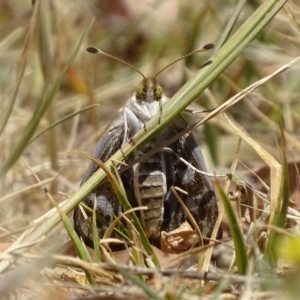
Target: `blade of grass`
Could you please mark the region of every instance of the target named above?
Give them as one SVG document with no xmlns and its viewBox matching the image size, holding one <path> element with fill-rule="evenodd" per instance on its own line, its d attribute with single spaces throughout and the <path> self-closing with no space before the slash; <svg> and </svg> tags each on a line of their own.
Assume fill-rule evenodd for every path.
<svg viewBox="0 0 300 300">
<path fill-rule="evenodd" d="M 130 240 L 127 235 L 122 232 L 118 229 L 114 228 L 114 232 L 118 235 L 119 238 L 126 240 L 129 242 Z M 110 224 L 103 218 L 97 214 L 96 215 L 96 219 L 100 222 L 106 226 L 110 226 Z M 80 203 L 80 204 L 84 209 L 87 212 L 91 214 L 93 213 L 93 211 L 90 207 L 83 203 Z"/>
<path fill-rule="evenodd" d="M 221 294 L 227 289 L 230 284 L 230 277 L 225 277 L 220 281 L 212 295 L 211 300 L 216 300 L 221 298 L 222 297 Z"/>
<path fill-rule="evenodd" d="M 180 204 L 185 214 L 193 227 L 194 230 L 198 236 L 199 241 L 199 245 L 200 247 L 204 245 L 203 238 L 201 231 L 197 223 L 193 217 L 191 213 L 182 200 L 177 192 L 177 190 L 179 191 L 181 190 L 175 187 L 171 187 L 171 189 L 177 200 Z M 203 253 L 201 252 L 199 252 L 198 257 L 197 269 L 198 271 L 202 270 L 203 257 Z"/>
<path fill-rule="evenodd" d="M 234 11 L 227 24 L 225 27 L 225 29 L 222 34 L 215 48 L 214 49 L 213 54 L 216 54 L 220 49 L 223 45 L 228 39 L 239 16 L 241 12 L 247 1 L 245 0 L 239 0 L 239 1 L 236 6 Z"/>
<path fill-rule="evenodd" d="M 80 258 L 88 262 L 91 262 L 92 260 L 87 250 L 85 245 L 82 240 L 81 241 L 74 229 L 72 224 L 67 216 L 63 210 L 57 205 L 55 205 L 60 215 L 62 221 L 67 231 L 69 236 L 72 241 L 77 253 Z M 96 284 L 96 280 L 90 272 L 86 270 L 84 270 L 85 273 L 88 280 L 90 284 Z"/>
<path fill-rule="evenodd" d="M 72 118 L 77 115 L 82 113 L 92 108 L 99 106 L 98 104 L 94 104 L 83 108 L 68 115 L 55 122 L 37 134 L 28 142 L 28 145 L 32 143 L 34 141 L 39 137 L 56 126 Z"/>
<path fill-rule="evenodd" d="M 37 26 L 38 42 L 38 51 L 40 63 L 41 68 L 43 76 L 43 88 L 42 95 L 46 94 L 46 93 L 53 82 L 53 69 L 54 71 L 53 57 L 51 45 L 52 31 L 51 33 L 50 20 L 51 14 L 53 14 L 53 10 L 50 9 L 50 2 L 46 1 L 38 1 L 38 16 L 37 20 L 38 22 Z M 51 167 L 54 171 L 58 172 L 59 168 L 57 146 L 57 142 L 59 139 L 56 135 L 56 128 L 48 132 L 47 137 L 47 152 L 50 162 Z M 56 119 L 53 104 L 51 105 L 49 104 L 46 112 L 46 116 L 49 124 L 54 123 L 55 117 Z M 52 194 L 57 191 L 57 180 L 54 180 L 49 188 Z M 55 101 L 53 99 L 51 102 Z"/>
<path fill-rule="evenodd" d="M 244 275 L 246 274 L 248 262 L 246 247 L 241 229 L 232 207 L 230 201 L 225 193 L 219 184 L 217 180 L 216 182 L 217 190 L 223 205 L 226 215 L 227 216 L 231 234 L 234 242 L 236 258 L 236 262 L 239 274 Z"/>
<path fill-rule="evenodd" d="M 131 261 L 134 265 L 143 266 L 144 266 L 144 258 L 141 250 L 139 249 L 143 249 L 140 236 L 142 235 L 140 234 L 139 234 L 132 221 L 134 217 L 136 217 L 135 213 L 132 208 L 126 211 L 125 210 L 125 214 L 122 213 L 122 217 L 126 222 L 127 228 L 130 235 L 131 240 L 134 246 L 131 250 L 131 256 L 130 254 Z M 114 164 L 113 166 L 113 171 L 117 180 L 118 185 L 124 195 L 125 195 L 125 198 L 129 203 L 126 193 L 121 177 L 116 166 Z M 129 211 L 129 218 L 127 218 L 126 213 L 128 213 Z M 131 211 L 133 212 L 131 215 Z M 147 239 L 146 235 L 145 236 Z"/>
<path fill-rule="evenodd" d="M 106 165 L 106 164 L 99 160 L 93 157 L 89 156 L 88 157 L 96 162 L 103 170 L 106 174 L 111 183 L 112 186 L 125 211 L 133 209 L 132 208 L 130 202 L 129 202 L 125 191 L 120 184 L 116 177 L 110 170 Z M 129 215 L 131 221 L 138 232 L 139 232 L 142 243 L 148 255 L 151 255 L 153 258 L 153 262 L 158 266 L 159 262 L 154 251 L 153 250 L 147 237 L 141 224 L 133 210 Z"/>
<path fill-rule="evenodd" d="M 282 188 L 281 198 L 281 209 L 276 212 L 273 221 L 272 225 L 284 229 L 287 217 L 287 213 L 290 201 L 290 188 L 289 175 L 287 159 L 286 154 L 286 148 L 285 139 L 283 131 L 283 126 L 281 126 L 281 145 L 282 153 L 283 167 L 283 171 L 282 182 L 283 180 Z M 264 253 L 264 260 L 270 264 L 270 265 L 275 266 L 277 259 L 277 253 L 275 248 L 273 248 L 277 246 L 277 240 L 280 234 L 276 230 L 271 230 L 268 239 Z"/>
<path fill-rule="evenodd" d="M 254 140 L 230 121 L 228 117 L 224 114 L 227 120 L 233 128 L 240 136 L 241 138 L 251 146 L 270 167 L 270 219 L 269 223 L 272 223 L 275 215 L 280 209 L 279 201 L 281 185 L 282 173 L 282 167 L 279 162 Z"/>
<path fill-rule="evenodd" d="M 225 184 L 224 190 L 228 195 L 228 192 L 232 179 L 234 173 L 237 165 L 238 163 L 238 158 L 240 151 L 241 143 L 241 139 L 239 139 L 236 151 L 236 156 L 233 162 L 231 167 Z M 214 227 L 211 237 L 212 240 L 209 243 L 209 245 L 213 245 L 214 241 L 217 237 L 224 215 L 224 209 L 221 205 L 219 208 L 219 214 Z M 213 247 L 209 247 L 207 251 L 203 263 L 203 270 L 208 272 L 209 268 L 211 259 L 213 252 Z"/>
<path fill-rule="evenodd" d="M 161 300 L 165 299 L 158 295 L 153 288 L 152 288 L 144 281 L 139 277 L 135 275 L 131 274 L 131 272 L 127 270 L 116 265 L 112 265 L 112 268 L 116 270 L 117 272 L 121 274 L 128 279 L 137 286 L 141 288 L 145 293 L 147 295 L 151 298 L 149 299 Z"/>
<path fill-rule="evenodd" d="M 38 112 L 33 115 L 32 118 L 26 127 L 20 139 L 13 150 L 11 154 L 3 163 L 0 167 L 0 178 L 4 176 L 18 159 L 19 159 L 22 154 L 35 131 L 42 117 L 47 110 L 49 106 L 54 98 L 63 80 L 67 71 L 72 63 L 84 39 L 92 24 L 92 23 L 84 30 L 77 44 L 73 53 L 61 72 L 60 73 L 42 102 Z"/>
<path fill-rule="evenodd" d="M 92 231 L 93 243 L 95 254 L 96 260 L 99 262 L 101 262 L 101 256 L 99 242 L 99 238 L 97 229 L 97 225 L 96 220 L 97 220 L 96 215 L 96 208 L 97 202 L 95 198 L 94 203 L 94 205 L 92 217 Z"/>
<path fill-rule="evenodd" d="M 48 190 L 43 184 L 42 186 L 43 190 L 50 200 L 52 204 L 56 209 L 59 214 L 62 221 L 67 231 L 69 236 L 72 241 L 79 256 L 81 258 L 86 261 L 90 262 L 92 261 L 90 256 L 83 242 L 81 242 L 76 232 L 75 231 L 71 222 L 64 211 L 63 211 L 54 199 L 51 194 Z M 87 278 L 90 284 L 96 284 L 96 282 L 92 275 L 89 271 L 85 270 L 84 270 Z M 23 158 L 23 161 L 38 182 L 40 182 L 39 178 L 36 174 L 29 166 Z"/>
<path fill-rule="evenodd" d="M 172 98 L 164 107 L 162 113 L 153 117 L 147 124 L 147 131 L 140 131 L 132 138 L 132 142 L 126 144 L 122 149 L 122 153 L 116 153 L 114 159 L 119 160 L 141 146 L 148 142 L 165 126 L 182 111 L 208 86 L 240 53 L 275 15 L 281 7 L 285 4 L 286 0 L 274 1 L 265 1 L 257 10 L 241 27 L 220 50 L 214 58 L 211 64 L 200 70 L 198 74 L 184 85 Z"/>
<path fill-rule="evenodd" d="M 187 106 L 231 63 L 246 47 L 255 37 L 273 18 L 286 2 L 286 0 L 270 0 L 264 2 L 254 13 L 235 33 L 220 50 L 216 55 L 212 63 L 204 68 L 192 79 L 187 82 L 165 106 L 161 115 L 154 116 L 147 124 L 147 131 L 138 132 L 134 138 L 112 157 L 105 164 L 110 167 L 113 161 L 122 161 L 125 155 L 126 157 L 137 148 L 145 144 Z M 89 180 L 85 182 L 77 192 L 72 195 L 67 203 L 63 206 L 63 210 L 68 213 L 101 182 L 103 181 L 106 176 L 104 170 L 98 170 Z M 37 240 L 46 234 L 58 224 L 60 220 L 58 213 L 55 213 L 40 226 L 33 231 L 30 235 L 26 237 L 26 242 Z M 2 262 L 0 265 L 0 272 L 9 267 L 9 262 Z M 159 123 L 159 118 L 162 121 Z"/>
<path fill-rule="evenodd" d="M 1 136 L 4 130 L 13 110 L 22 80 L 25 70 L 27 62 L 28 53 L 33 34 L 34 34 L 35 29 L 36 25 L 37 11 L 38 7 L 39 6 L 35 5 L 33 10 L 32 19 L 31 17 L 28 33 L 25 39 L 24 46 L 22 51 L 20 63 L 16 82 L 15 88 L 13 92 L 11 101 L 8 103 L 10 103 L 7 111 L 3 114 L 4 118 L 0 125 L 0 136 Z M 1 177 L 1 172 L 0 175 Z"/>
</svg>

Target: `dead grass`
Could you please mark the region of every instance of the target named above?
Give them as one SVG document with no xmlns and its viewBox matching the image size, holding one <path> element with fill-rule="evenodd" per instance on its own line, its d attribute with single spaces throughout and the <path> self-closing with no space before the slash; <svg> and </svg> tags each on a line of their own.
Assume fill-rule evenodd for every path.
<svg viewBox="0 0 300 300">
<path fill-rule="evenodd" d="M 0 213 L 1 260 L 7 261 L 19 254 L 4 252 L 37 219 L 52 209 L 53 205 L 32 173 L 39 178 L 58 204 L 64 201 L 77 190 L 89 162 L 84 158 L 69 154 L 76 151 L 91 153 L 107 125 L 134 90 L 141 77 L 126 66 L 104 57 L 91 55 L 84 50 L 88 46 L 95 46 L 131 63 L 147 75 L 154 74 L 170 61 L 206 43 L 216 43 L 236 4 L 231 1 L 212 1 L 208 3 L 196 1 L 153 1 L 139 2 L 130 0 L 100 1 L 43 1 L 42 10 L 34 12 L 29 1 L 1 1 L 0 2 L 0 89 L 1 161 L 5 162 L 18 144 L 28 123 L 38 112 L 51 86 L 67 63 L 82 33 L 95 17 L 93 23 L 51 104 L 39 122 L 34 134 L 41 132 L 55 122 L 76 111 L 93 104 L 98 105 L 63 122 L 26 146 L 21 156 L 1 180 Z M 289 240 L 284 240 L 286 252 L 278 245 L 280 261 L 270 268 L 262 259 L 267 241 L 269 213 L 276 213 L 276 203 L 284 197 L 280 189 L 283 161 L 283 137 L 285 137 L 285 153 L 289 166 L 291 200 L 286 229 L 277 230 L 293 240 L 298 240 L 299 207 L 299 112 L 299 64 L 295 64 L 246 95 L 244 99 L 226 110 L 227 117 L 236 125 L 232 125 L 220 114 L 204 125 L 195 129 L 195 134 L 202 148 L 208 169 L 213 173 L 228 173 L 230 166 L 239 157 L 233 180 L 242 180 L 252 185 L 253 189 L 267 193 L 254 200 L 248 195 L 245 200 L 240 194 L 234 198 L 251 206 L 255 205 L 262 210 L 251 216 L 251 209 L 240 208 L 237 217 L 243 230 L 250 259 L 246 276 L 235 275 L 236 267 L 230 268 L 233 247 L 226 247 L 214 256 L 216 260 L 225 265 L 222 270 L 213 268 L 207 273 L 174 273 L 165 269 L 161 270 L 82 261 L 74 259 L 74 252 L 68 243 L 68 235 L 61 224 L 47 239 L 39 243 L 3 275 L 0 281 L 0 291 L 11 295 L 12 299 L 28 298 L 39 299 L 81 299 L 86 296 L 95 299 L 153 298 L 158 299 L 235 299 L 239 298 L 260 299 L 296 299 L 298 294 L 300 254 L 292 256 L 294 244 Z M 300 11 L 296 1 L 288 1 L 284 8 L 229 68 L 191 105 L 191 109 L 198 110 L 218 107 L 243 89 L 273 73 L 299 55 L 300 39 L 299 19 Z M 209 53 L 195 55 L 173 66 L 160 75 L 159 79 L 167 95 L 172 96 L 183 84 L 208 58 Z M 249 17 L 262 1 L 251 1 L 245 7 L 236 24 L 236 29 Z M 161 265 L 168 265 L 174 257 L 157 251 Z M 97 285 L 89 287 L 83 268 L 94 274 Z M 271 188 L 271 208 L 267 207 L 270 196 L 255 173 Z M 119 262 L 127 261 L 127 254 L 108 254 Z M 242 136 L 241 150 L 235 155 L 239 137 Z M 225 219 L 224 237 L 231 236 Z M 202 115 L 190 117 L 190 122 L 199 120 Z M 20 84 L 13 102 L 18 80 Z M 243 134 L 237 131 L 236 126 L 243 129 Z"/>
</svg>

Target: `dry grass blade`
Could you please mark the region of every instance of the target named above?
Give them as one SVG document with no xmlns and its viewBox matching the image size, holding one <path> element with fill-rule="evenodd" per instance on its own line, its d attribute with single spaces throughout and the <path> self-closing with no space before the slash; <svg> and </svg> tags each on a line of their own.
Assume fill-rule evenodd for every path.
<svg viewBox="0 0 300 300">
<path fill-rule="evenodd" d="M 61 208 L 51 194 L 43 184 L 42 187 L 45 193 L 53 205 L 60 215 L 62 222 L 64 225 L 68 233 L 76 248 L 78 255 L 83 259 L 89 261 L 91 261 L 91 259 L 83 244 L 81 242 L 74 229 L 72 224 L 69 219 Z M 91 285 L 92 284 L 96 284 L 96 282 L 92 275 L 89 272 L 85 271 L 86 273 L 87 278 Z M 39 178 L 33 171 L 25 161 L 23 160 L 24 162 L 38 182 L 40 183 L 40 179 Z"/>
<path fill-rule="evenodd" d="M 44 114 L 46 112 L 54 98 L 63 80 L 65 75 L 67 72 L 77 53 L 84 38 L 92 24 L 92 22 L 82 34 L 77 45 L 68 62 L 52 85 L 48 92 L 41 96 L 43 100 L 40 107 L 38 107 L 31 119 L 24 130 L 24 132 L 17 144 L 9 156 L 3 163 L 0 167 L 0 178 L 4 176 L 9 170 L 21 155 L 26 148 L 30 139 L 33 135 L 36 128 Z"/>
<path fill-rule="evenodd" d="M 38 138 L 44 134 L 48 131 L 62 123 L 82 113 L 98 106 L 99 106 L 98 104 L 94 104 L 83 108 L 70 114 L 59 120 L 55 122 L 48 127 L 42 131 L 40 132 L 31 139 L 28 143 L 29 144 L 33 142 Z"/>
<path fill-rule="evenodd" d="M 23 264 L 15 269 L 8 272 L 0 279 L 0 299 L 9 299 L 8 297 L 13 295 L 16 289 L 18 289 L 30 280 L 37 279 L 39 275 L 40 270 L 46 266 L 52 265 L 52 261 L 50 257 L 40 257 L 42 258 L 32 260 Z"/>
<path fill-rule="evenodd" d="M 25 71 L 30 44 L 33 36 L 36 24 L 37 13 L 38 9 L 37 4 L 34 8 L 32 16 L 29 27 L 28 33 L 25 40 L 23 48 L 19 67 L 17 79 L 15 87 L 8 109 L 3 116 L 4 116 L 2 121 L 1 119 L 0 128 L 0 137 L 5 129 L 5 128 L 13 110 L 14 106 L 22 80 Z"/>
<path fill-rule="evenodd" d="M 221 274 L 214 272 L 179 270 L 166 269 L 166 270 L 143 268 L 136 266 L 122 266 L 114 264 L 106 263 L 93 262 L 89 262 L 76 258 L 68 256 L 60 255 L 51 255 L 50 257 L 52 264 L 54 263 L 68 266 L 76 268 L 77 267 L 88 270 L 94 273 L 99 276 L 106 276 L 111 279 L 113 279 L 113 275 L 107 272 L 112 271 L 116 271 L 123 270 L 129 273 L 129 272 L 135 275 L 144 275 L 149 276 L 153 275 L 158 272 L 165 276 L 176 277 L 182 277 L 194 279 L 198 279 L 212 281 L 220 281 L 227 277 L 232 283 L 240 284 L 238 283 L 244 283 L 250 278 L 246 276 L 231 274 Z M 251 281 L 256 284 L 259 284 L 266 280 L 274 280 L 274 278 L 269 278 L 269 279 L 252 276 Z M 43 258 L 37 255 L 26 254 L 21 256 L 26 259 L 37 260 Z M 12 260 L 16 256 L 13 254 L 0 255 L 0 260 Z M 275 280 L 278 282 L 281 280 Z M 114 278 L 115 280 L 118 278 Z"/>
<path fill-rule="evenodd" d="M 271 174 L 270 175 L 271 180 L 270 189 L 270 204 L 271 206 L 269 223 L 272 223 L 275 213 L 278 212 L 281 206 L 279 201 L 280 197 L 282 177 L 282 167 L 278 161 L 273 157 L 254 140 L 250 137 L 244 132 L 238 128 L 228 119 L 226 115 L 225 116 L 230 124 L 244 141 L 250 144 L 266 163 L 269 165 Z"/>
<path fill-rule="evenodd" d="M 241 143 L 241 139 L 239 139 L 239 141 L 236 152 L 236 157 L 233 163 L 232 164 L 230 171 L 228 175 L 224 189 L 225 193 L 228 194 L 229 187 L 235 170 L 238 163 L 238 155 L 240 151 Z M 219 206 L 219 214 L 216 222 L 215 227 L 212 233 L 211 239 L 212 239 L 209 244 L 209 245 L 213 246 L 214 245 L 214 241 L 217 237 L 218 232 L 224 217 L 224 209 L 222 205 L 220 208 Z M 210 264 L 211 259 L 213 250 L 213 247 L 209 247 L 207 251 L 203 264 L 204 270 L 206 270 L 207 271 Z"/>
<path fill-rule="evenodd" d="M 300 57 L 296 57 L 298 58 L 293 59 L 290 63 L 286 64 L 275 71 L 271 74 L 256 82 L 251 85 L 234 96 L 216 108 L 212 111 L 205 117 L 198 122 L 197 122 L 174 136 L 146 153 L 143 157 L 144 160 L 149 157 L 164 147 L 166 147 L 176 141 L 185 134 L 202 125 L 213 118 L 239 102 L 240 101 L 257 88 L 265 83 L 277 75 L 283 72 L 291 67 L 299 61 Z M 124 170 L 127 168 L 125 166 Z M 137 162 L 137 160 L 133 162 Z"/>
<path fill-rule="evenodd" d="M 132 209 L 131 205 L 127 198 L 126 192 L 120 182 L 110 169 L 106 165 L 106 164 L 92 156 L 87 156 L 92 160 L 96 162 L 106 174 L 110 181 L 116 194 L 122 205 L 124 210 L 126 211 L 130 210 L 132 212 L 129 214 L 130 224 L 134 224 L 134 228 L 138 231 L 142 244 L 146 252 L 153 257 L 153 262 L 157 265 L 159 264 L 158 260 L 154 252 L 146 235 L 142 226 L 141 225 L 139 220 Z M 136 234 L 132 233 L 131 239 L 135 239 Z M 142 263 L 141 258 L 138 260 Z M 138 253 L 137 257 L 141 257 Z M 130 228 L 128 233 L 131 233 Z"/>
<path fill-rule="evenodd" d="M 229 99 L 215 109 L 200 121 L 193 125 L 189 127 L 189 131 L 196 127 L 200 126 L 206 122 L 222 112 L 223 112 L 232 106 L 236 104 L 246 96 L 257 88 L 265 83 L 277 75 L 281 73 L 290 68 L 299 61 L 300 57 L 297 57 L 288 63 L 278 69 L 269 75 L 258 81 L 254 83 L 245 89 L 244 89 L 233 97 Z M 168 141 L 167 144 L 171 143 L 177 136 L 173 138 L 171 139 L 173 140 Z M 183 132 L 188 132 L 188 130 L 187 130 Z"/>
<path fill-rule="evenodd" d="M 54 180 L 55 180 L 56 176 L 55 177 L 49 178 L 45 180 L 27 187 L 19 191 L 15 192 L 11 194 L 9 194 L 0 198 L 0 203 L 8 200 L 9 199 L 14 197 L 25 192 L 29 191 L 34 188 L 39 187 L 48 183 Z"/>
<path fill-rule="evenodd" d="M 188 218 L 193 226 L 193 227 L 196 232 L 198 236 L 199 241 L 199 245 L 202 246 L 204 245 L 203 240 L 202 234 L 197 223 L 188 209 L 180 197 L 177 192 L 177 190 L 180 191 L 180 189 L 172 187 L 172 191 L 174 194 L 178 202 L 179 202 Z M 203 256 L 201 252 L 199 252 L 198 257 L 198 263 L 197 268 L 198 270 L 202 270 L 202 264 Z M 204 270 L 206 270 L 205 268 Z"/>
<path fill-rule="evenodd" d="M 13 299 L 66 299 L 72 298 L 111 299 L 203 299 L 245 299 L 299 299 L 299 256 L 295 250 L 299 244 L 299 237 L 294 234 L 299 225 L 299 156 L 300 145 L 298 134 L 300 115 L 299 105 L 298 54 L 300 45 L 299 8 L 296 0 L 232 1 L 160 1 L 118 1 L 118 6 L 109 4 L 109 0 L 97 1 L 47 0 L 30 2 L 14 0 L 0 3 L 0 105 L 2 109 L 0 117 L 0 155 L 2 175 L 0 185 L 0 249 L 5 252 L 0 253 L 1 298 L 14 289 Z M 76 252 L 61 220 L 64 219 L 67 228 L 71 228 L 66 215 L 100 183 L 108 179 L 102 169 L 87 183 L 78 188 L 89 160 L 69 155 L 75 152 L 91 153 L 110 120 L 130 97 L 141 78 L 127 66 L 105 58 L 88 54 L 85 50 L 89 45 L 94 45 L 138 68 L 147 76 L 156 73 L 178 57 L 208 43 L 217 45 L 211 57 L 209 52 L 187 57 L 159 74 L 156 79 L 170 100 L 160 113 L 146 124 L 146 132 L 142 130 L 105 164 L 119 182 L 118 174 L 122 172 L 124 158 L 141 149 L 166 126 L 182 113 L 191 126 L 145 155 L 142 160 L 158 151 L 165 155 L 166 147 L 193 129 L 209 172 L 205 175 L 231 173 L 223 187 L 226 195 L 232 176 L 252 185 L 249 194 L 259 197 L 267 207 L 249 201 L 247 211 L 253 213 L 252 219 L 242 211 L 237 220 L 238 225 L 243 231 L 248 248 L 248 267 L 246 276 L 235 275 L 234 252 L 225 214 L 223 225 L 223 241 L 215 240 L 223 214 L 222 207 L 210 244 L 182 252 L 180 237 L 193 242 L 196 234 L 191 226 L 175 233 L 173 248 L 177 247 L 177 254 L 165 254 L 153 246 L 162 269 L 156 267 L 142 245 L 130 214 L 146 207 L 129 209 L 109 224 L 91 208 L 82 205 L 94 229 L 94 244 L 98 246 L 95 254 L 92 249 L 82 248 L 93 261 L 75 258 Z M 81 48 L 69 69 L 73 45 L 77 44 L 85 27 L 94 17 L 95 25 L 81 41 Z M 186 271 L 187 264 L 196 263 L 196 256 L 206 252 L 201 271 L 196 271 L 196 266 Z M 106 244 L 121 241 L 127 250 L 113 253 L 107 250 Z M 108 229 L 107 234 L 99 241 L 96 228 L 102 221 Z M 202 111 L 201 120 L 195 115 L 186 115 L 182 110 L 191 103 L 190 111 Z M 69 255 L 54 255 L 49 249 L 57 242 L 64 244 L 55 253 L 64 253 Z M 22 156 L 41 182 L 37 183 L 20 158 Z M 54 199 L 54 207 L 40 187 L 44 184 Z M 93 275 L 95 282 L 90 286 L 84 273 L 84 269 Z M 137 253 L 144 261 L 141 267 L 120 264 L 138 263 Z M 177 157 L 179 161 L 192 168 L 188 157 Z M 287 144 L 277 148 L 274 135 L 281 141 L 285 138 Z M 237 136 L 244 142 L 235 155 Z M 281 194 L 279 190 L 280 175 L 285 180 Z M 277 243 L 282 235 L 291 243 Z M 268 186 L 271 186 L 271 209 L 268 200 Z M 120 193 L 126 193 L 121 184 L 115 186 Z M 262 156 L 273 167 L 263 166 Z M 274 216 L 272 224 L 267 221 L 271 211 Z M 231 124 L 220 113 L 225 111 Z M 285 254 L 276 251 L 280 246 L 285 250 Z M 292 179 L 289 185 L 286 179 L 288 175 Z M 45 256 L 31 253 L 50 253 Z M 258 173 L 262 183 L 254 177 Z M 245 174 L 244 167 L 252 171 Z M 40 263 L 44 259 L 46 268 Z M 83 111 L 95 106 L 94 110 Z M 264 240 L 259 239 L 262 232 Z"/>
</svg>

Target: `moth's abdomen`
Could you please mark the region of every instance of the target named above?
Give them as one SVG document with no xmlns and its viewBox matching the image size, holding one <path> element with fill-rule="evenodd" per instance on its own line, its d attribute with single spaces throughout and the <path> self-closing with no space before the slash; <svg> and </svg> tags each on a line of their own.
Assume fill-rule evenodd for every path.
<svg viewBox="0 0 300 300">
<path fill-rule="evenodd" d="M 165 171 L 165 163 L 163 155 L 158 153 L 144 161 L 135 165 L 134 168 L 134 191 L 137 202 L 141 206 L 147 206 L 149 209 L 140 211 L 141 219 L 145 232 L 148 238 L 153 238 L 157 239 L 160 235 L 161 227 L 163 221 L 164 209 L 164 202 L 167 190 L 166 176 Z"/>
</svg>

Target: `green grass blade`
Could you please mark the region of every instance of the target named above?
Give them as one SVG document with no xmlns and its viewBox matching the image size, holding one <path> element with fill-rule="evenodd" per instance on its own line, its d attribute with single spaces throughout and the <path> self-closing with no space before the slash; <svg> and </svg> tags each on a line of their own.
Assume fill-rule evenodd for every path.
<svg viewBox="0 0 300 300">
<path fill-rule="evenodd" d="M 130 143 L 127 144 L 110 159 L 106 164 L 110 169 L 112 162 L 121 161 L 136 149 L 147 143 L 153 137 L 177 115 L 185 108 L 214 80 L 225 70 L 228 66 L 247 46 L 255 37 L 273 18 L 286 2 L 286 0 L 269 0 L 264 2 L 236 32 L 226 43 L 215 56 L 213 62 L 204 68 L 193 78 L 186 83 L 174 96 L 166 105 L 163 110 L 161 117 L 161 121 L 159 124 L 159 115 L 152 118 L 147 124 L 147 131 L 143 131 L 137 133 Z M 100 169 L 87 181 L 81 186 L 79 190 L 72 195 L 69 200 L 62 208 L 67 213 L 71 212 L 79 203 L 86 196 L 103 181 L 106 175 L 104 171 Z M 60 219 L 59 214 L 57 213 L 48 219 L 40 226 L 33 231 L 30 235 L 26 237 L 25 242 L 32 242 L 37 240 L 45 235 L 59 223 Z M 9 266 L 9 262 L 4 262 L 0 264 L 0 272 Z M 6 163 L 6 169 L 10 166 Z"/>
<path fill-rule="evenodd" d="M 88 110 L 97 106 L 98 106 L 98 104 L 94 104 L 83 108 L 68 115 L 55 122 L 37 134 L 28 142 L 28 146 L 30 144 L 42 135 L 53 128 L 62 123 L 76 116 L 77 115 L 82 113 Z"/>
<path fill-rule="evenodd" d="M 74 229 L 72 224 L 67 216 L 63 210 L 57 206 L 58 211 L 60 215 L 62 221 L 67 231 L 69 236 L 72 241 L 75 248 L 79 257 L 84 260 L 90 262 L 92 261 L 90 256 L 84 244 L 80 239 Z M 88 280 L 90 284 L 96 284 L 96 281 L 90 272 L 86 270 L 84 270 L 85 273 Z"/>
<path fill-rule="evenodd" d="M 92 157 L 91 157 L 103 170 L 106 174 L 111 183 L 112 186 L 125 211 L 132 209 L 131 205 L 128 199 L 125 191 L 120 184 L 116 177 L 110 170 L 106 165 L 106 164 L 99 160 Z M 159 263 L 155 253 L 153 250 L 141 224 L 138 218 L 134 212 L 131 212 L 129 215 L 130 219 L 139 233 L 143 245 L 147 253 L 152 256 L 154 264 L 156 265 L 160 264 Z"/>
<path fill-rule="evenodd" d="M 246 274 L 248 262 L 246 247 L 243 236 L 242 231 L 239 225 L 237 218 L 231 205 L 230 201 L 227 196 L 217 182 L 217 187 L 218 193 L 222 202 L 226 215 L 228 219 L 228 222 L 233 240 L 234 242 L 236 258 L 236 262 L 238 269 L 239 274 L 244 275 Z"/>
<path fill-rule="evenodd" d="M 239 0 L 238 4 L 236 5 L 235 9 L 226 26 L 215 48 L 213 53 L 216 54 L 228 39 L 237 20 L 241 12 L 247 1 L 245 0 Z"/>
<path fill-rule="evenodd" d="M 276 212 L 273 220 L 273 224 L 275 227 L 284 228 L 286 223 L 288 207 L 290 202 L 290 186 L 288 166 L 287 160 L 286 153 L 285 141 L 282 126 L 281 128 L 282 149 L 283 163 L 283 181 L 281 197 L 282 198 L 281 205 L 281 209 Z M 277 259 L 277 253 L 275 247 L 277 247 L 277 241 L 280 234 L 274 230 L 270 230 L 269 235 L 264 254 L 264 260 L 270 264 L 270 265 L 275 266 Z"/>
<path fill-rule="evenodd" d="M 224 71 L 227 67 L 246 47 L 254 38 L 270 21 L 276 14 L 281 7 L 285 4 L 286 0 L 274 1 L 265 1 L 249 19 L 245 22 L 219 51 L 214 58 L 212 63 L 204 68 L 193 78 L 186 83 L 172 98 L 164 107 L 161 116 L 158 114 L 151 119 L 147 125 L 147 131 L 142 130 L 135 135 L 133 139 L 133 143 L 129 143 L 124 146 L 122 153 L 118 152 L 114 158 L 116 160 L 121 160 L 124 154 L 126 156 L 135 149 L 139 148 L 143 145 L 148 142 L 164 127 L 189 105 L 198 95 Z M 162 122 L 158 122 L 160 118 Z"/>
<path fill-rule="evenodd" d="M 92 216 L 92 231 L 93 243 L 95 254 L 96 260 L 99 262 L 101 262 L 101 256 L 99 242 L 99 238 L 97 228 L 97 224 L 96 209 L 96 205 L 97 203 L 95 199 L 94 204 L 94 206 Z"/>
<path fill-rule="evenodd" d="M 12 151 L 11 155 L 6 159 L 0 167 L 0 177 L 3 177 L 13 165 L 20 157 L 27 146 L 35 131 L 42 117 L 48 108 L 55 96 L 64 78 L 67 71 L 71 65 L 74 59 L 75 58 L 84 38 L 89 30 L 92 24 L 92 22 L 84 31 L 81 36 L 77 44 L 73 53 L 63 69 L 60 73 L 47 94 L 45 96 L 38 113 L 33 115 L 31 120 L 24 130 L 24 131 L 20 139 Z"/>
<path fill-rule="evenodd" d="M 112 265 L 112 267 L 116 269 L 117 272 L 121 274 L 128 279 L 137 286 L 141 288 L 149 298 L 150 299 L 160 300 L 164 300 L 166 298 L 163 298 L 155 292 L 153 288 L 152 288 L 145 282 L 139 277 L 130 273 L 130 272 L 116 265 Z"/>
<path fill-rule="evenodd" d="M 28 33 L 25 39 L 24 46 L 22 50 L 22 52 L 20 62 L 15 88 L 14 88 L 11 101 L 9 102 L 9 106 L 7 110 L 3 115 L 4 115 L 3 120 L 1 120 L 0 127 L 0 136 L 1 136 L 4 130 L 13 110 L 16 100 L 20 87 L 25 70 L 26 67 L 29 48 L 36 24 L 37 10 L 38 6 L 36 5 L 35 4 L 33 11 L 32 17 L 30 23 Z M 1 177 L 1 173 L 0 171 L 0 175 Z"/>
<path fill-rule="evenodd" d="M 120 238 L 129 242 L 130 242 L 130 240 L 126 234 L 125 234 L 121 231 L 115 228 L 114 227 L 114 231 L 117 235 Z M 100 222 L 106 226 L 108 226 L 110 225 L 105 219 L 100 216 L 96 214 L 96 220 Z M 82 203 L 79 204 L 84 208 L 84 210 L 87 212 L 91 214 L 93 213 L 93 210 L 88 206 L 82 202 Z M 124 228 L 124 231 L 126 231 L 126 228 Z"/>
</svg>

